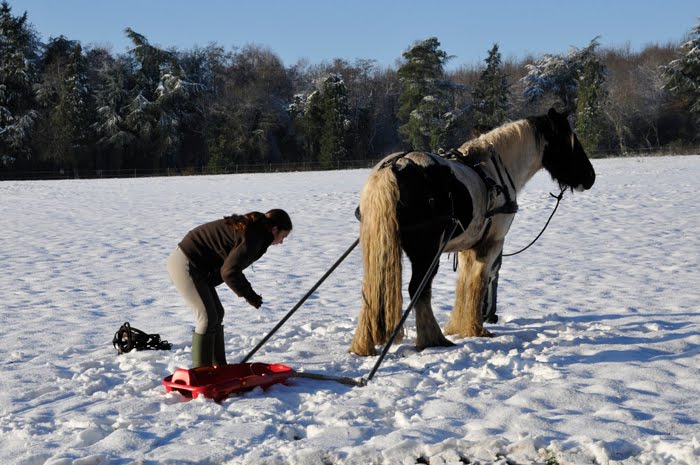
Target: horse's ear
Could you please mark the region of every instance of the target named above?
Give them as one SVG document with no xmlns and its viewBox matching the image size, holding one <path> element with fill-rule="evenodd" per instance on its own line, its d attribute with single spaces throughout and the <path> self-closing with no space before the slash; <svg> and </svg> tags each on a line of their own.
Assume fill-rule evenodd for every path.
<svg viewBox="0 0 700 465">
<path fill-rule="evenodd" d="M 548 112 L 548 117 L 553 118 L 555 118 L 558 114 L 554 107 L 551 107 Z"/>
</svg>

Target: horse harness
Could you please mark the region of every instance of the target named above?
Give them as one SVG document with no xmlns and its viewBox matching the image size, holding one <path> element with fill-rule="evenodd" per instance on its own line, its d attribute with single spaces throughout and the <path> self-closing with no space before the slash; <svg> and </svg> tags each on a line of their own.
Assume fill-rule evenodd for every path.
<svg viewBox="0 0 700 465">
<path fill-rule="evenodd" d="M 515 196 L 516 189 L 511 176 L 492 144 L 489 148 L 489 155 L 488 160 L 493 166 L 498 177 L 498 180 L 491 178 L 484 169 L 487 162 L 484 161 L 478 162 L 456 149 L 452 149 L 447 152 L 437 154 L 441 157 L 447 160 L 455 161 L 471 169 L 479 176 L 486 187 L 489 198 L 496 198 L 502 194 L 505 200 L 504 204 L 490 209 L 485 213 L 485 217 L 489 219 L 497 214 L 515 214 L 518 210 L 518 205 Z M 502 171 L 504 171 L 509 183 L 510 189 L 506 184 Z M 511 196 L 511 188 L 513 192 L 513 196 Z"/>
<path fill-rule="evenodd" d="M 503 167 L 509 183 L 515 194 L 516 190 L 511 176 L 494 147 L 490 144 L 489 151 L 489 160 L 493 165 L 500 182 L 500 184 L 489 177 L 483 168 L 485 162 L 476 162 L 463 153 L 456 149 L 452 149 L 446 153 L 439 154 L 445 159 L 457 161 L 469 167 L 477 173 L 487 187 L 489 197 L 492 198 L 494 193 L 496 197 L 502 193 L 505 199 L 505 203 L 498 207 L 490 209 L 485 215 L 487 220 L 487 224 L 482 236 L 475 246 L 479 246 L 487 235 L 491 225 L 491 218 L 497 214 L 515 214 L 518 210 L 518 205 L 516 199 L 512 198 L 509 190 L 506 185 L 499 164 Z M 501 257 L 510 257 L 521 253 L 533 245 L 543 234 L 557 210 L 566 189 L 560 185 L 560 193 L 557 195 L 550 193 L 557 201 L 553 210 L 539 234 L 527 245 L 516 252 L 510 253 L 503 253 L 501 250 Z M 457 255 L 455 254 L 453 268 L 456 272 L 457 264 Z"/>
<path fill-rule="evenodd" d="M 486 187 L 488 200 L 496 199 L 503 194 L 505 201 L 502 205 L 491 208 L 485 213 L 486 225 L 480 238 L 476 245 L 481 244 L 490 230 L 493 216 L 500 214 L 515 214 L 518 210 L 518 204 L 514 197 L 516 190 L 511 176 L 492 144 L 489 148 L 488 162 L 493 164 L 498 180 L 492 178 L 485 170 L 486 161 L 479 162 L 456 149 L 451 149 L 446 152 L 433 153 L 429 152 L 423 152 L 437 162 L 439 158 L 457 162 L 473 170 L 479 177 Z M 403 229 L 419 229 L 434 224 L 435 220 L 449 222 L 456 219 L 464 232 L 465 226 L 459 222 L 453 212 L 449 217 L 434 218 L 431 222 L 411 225 Z M 404 151 L 396 154 L 382 163 L 380 169 L 394 166 L 396 162 L 412 151 Z M 510 188 L 506 184 L 503 172 L 507 178 Z M 360 219 L 358 210 L 355 215 Z M 511 188 L 514 194 L 511 195 Z"/>
</svg>

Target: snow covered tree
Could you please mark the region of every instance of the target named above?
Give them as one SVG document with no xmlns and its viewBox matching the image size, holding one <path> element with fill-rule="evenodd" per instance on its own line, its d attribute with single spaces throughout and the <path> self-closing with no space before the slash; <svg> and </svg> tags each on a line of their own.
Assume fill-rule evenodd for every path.
<svg viewBox="0 0 700 465">
<path fill-rule="evenodd" d="M 674 94 L 684 99 L 690 112 L 695 116 L 697 122 L 696 127 L 700 125 L 700 22 L 691 29 L 689 40 L 681 45 L 680 50 L 683 54 L 681 57 L 670 62 L 668 66 L 664 67 L 665 74 L 668 80 L 664 87 Z M 696 131 L 696 136 L 700 134 Z"/>
<path fill-rule="evenodd" d="M 348 158 L 346 145 L 351 126 L 349 115 L 348 97 L 347 88 L 341 76 L 335 73 L 324 80 L 323 84 L 320 103 L 323 124 L 321 130 L 319 160 L 323 168 L 331 168 L 334 162 Z"/>
<path fill-rule="evenodd" d="M 135 84 L 130 90 L 124 119 L 126 126 L 136 137 L 140 146 L 138 152 L 148 157 L 152 157 L 150 163 L 146 160 L 146 165 L 158 166 L 161 156 L 169 149 L 164 143 L 175 119 L 164 113 L 157 103 L 161 89 L 161 80 L 162 74 L 169 74 L 174 57 L 166 51 L 150 45 L 145 37 L 129 28 L 124 31 L 132 41 L 134 46 L 129 53 L 132 62 Z"/>
<path fill-rule="evenodd" d="M 596 50 L 599 45 L 597 38 L 594 38 L 586 48 L 582 49 L 572 48 L 566 56 L 545 54 L 543 58 L 534 64 L 525 65 L 528 72 L 522 79 L 525 84 L 524 95 L 532 102 L 539 101 L 549 94 L 554 95 L 560 102 L 564 111 L 575 111 L 579 85 L 583 75 L 584 67 L 590 63 L 598 60 Z M 605 66 L 598 66 L 593 70 L 604 74 Z M 595 79 L 599 83 L 603 83 L 605 79 Z"/>
<path fill-rule="evenodd" d="M 300 132 L 303 149 L 303 159 L 306 161 L 318 161 L 320 152 L 320 145 L 321 129 L 323 125 L 323 114 L 321 106 L 321 91 L 316 90 L 306 97 L 302 95 L 298 95 L 294 97 L 294 103 L 292 104 L 293 112 L 297 115 L 295 120 Z"/>
<path fill-rule="evenodd" d="M 301 95 L 295 96 L 293 102 L 288 109 L 290 115 L 294 120 L 301 134 L 305 159 L 320 162 L 322 167 L 329 168 L 337 161 L 348 158 L 348 150 L 347 146 L 351 135 L 352 123 L 348 99 L 348 90 L 342 77 L 338 74 L 327 75 L 318 85 L 320 87 L 304 99 Z"/>
<path fill-rule="evenodd" d="M 599 43 L 596 37 L 583 49 L 572 48 L 567 56 L 555 55 L 546 55 L 536 64 L 527 64 L 528 74 L 522 78 L 526 86 L 523 94 L 532 102 L 539 101 L 549 94 L 556 96 L 566 112 L 576 112 L 576 129 L 580 139 L 585 148 L 592 153 L 596 151 L 604 122 L 604 113 L 602 108 L 607 96 L 605 88 L 606 68 L 597 53 Z"/>
<path fill-rule="evenodd" d="M 343 85 L 347 95 L 347 119 L 350 127 L 345 130 L 344 138 L 347 157 L 355 160 L 373 157 L 373 143 L 377 133 L 371 130 L 372 125 L 379 122 L 380 117 L 378 109 L 385 101 L 385 95 L 377 86 L 378 70 L 376 61 L 358 59 L 352 64 L 336 57 L 329 66 L 324 66 L 326 75 L 335 75 L 342 76 Z"/>
<path fill-rule="evenodd" d="M 187 80 L 174 52 L 161 49 L 150 44 L 145 37 L 129 28 L 124 30 L 135 46 L 128 53 L 133 64 L 135 86 L 130 90 L 124 120 L 128 129 L 136 135 L 140 146 L 137 151 L 150 157 L 150 164 L 154 167 L 158 167 L 163 159 L 172 155 L 180 146 L 180 128 L 188 99 L 202 90 L 202 86 Z M 148 158 L 141 162 L 149 162 Z"/>
<path fill-rule="evenodd" d="M 431 150 L 435 151 L 444 146 L 449 137 L 455 118 L 453 111 L 455 86 L 445 77 L 444 66 L 452 58 L 439 48 L 440 44 L 437 38 L 433 37 L 415 44 L 403 53 L 404 62 L 397 71 L 402 88 L 399 104 L 399 119 L 403 123 L 399 130 L 406 143 L 416 150 Z"/>
<path fill-rule="evenodd" d="M 510 93 L 505 72 L 502 66 L 498 44 L 494 44 L 485 60 L 486 66 L 476 84 L 472 93 L 472 109 L 475 126 L 481 131 L 487 130 L 500 126 L 508 119 L 508 102 Z"/>
<path fill-rule="evenodd" d="M 593 156 L 597 151 L 607 123 L 603 105 L 609 100 L 605 83 L 606 77 L 606 66 L 595 56 L 593 48 L 591 52 L 583 55 L 578 87 L 578 93 L 576 101 L 576 119 L 575 130 L 581 143 L 588 154 Z"/>
<path fill-rule="evenodd" d="M 221 77 L 223 68 L 229 56 L 220 45 L 210 44 L 204 48 L 196 47 L 178 54 L 178 61 L 188 81 L 201 86 L 201 91 L 193 95 L 183 103 L 181 114 L 182 120 L 180 125 L 181 139 L 180 150 L 176 152 L 177 157 L 169 162 L 179 168 L 196 166 L 199 167 L 204 166 L 208 161 L 208 151 L 207 132 L 211 122 L 211 114 L 209 110 L 218 99 L 223 85 Z"/>
<path fill-rule="evenodd" d="M 32 130 L 38 115 L 34 98 L 33 86 L 36 81 L 36 67 L 38 58 L 39 44 L 36 33 L 27 20 L 26 12 L 20 17 L 12 15 L 11 8 L 7 1 L 0 3 L 0 166 L 10 166 L 18 160 L 28 160 L 31 156 L 31 144 Z"/>
<path fill-rule="evenodd" d="M 41 107 L 42 118 L 35 139 L 37 150 L 42 159 L 51 161 L 62 168 L 71 168 L 76 170 L 87 165 L 88 144 L 91 140 L 92 107 L 87 75 L 86 61 L 79 43 L 61 36 L 49 41 L 42 59 L 41 80 L 36 86 L 36 98 Z"/>
<path fill-rule="evenodd" d="M 249 45 L 227 57 L 224 66 L 221 66 L 216 80 L 218 88 L 207 114 L 209 146 L 212 156 L 210 167 L 217 169 L 231 169 L 240 164 L 258 164 L 269 163 L 280 160 L 283 155 L 281 141 L 290 123 L 287 111 L 289 102 L 292 98 L 291 85 L 287 72 L 278 56 L 268 48 L 254 45 Z"/>
<path fill-rule="evenodd" d="M 93 128 L 97 136 L 97 151 L 104 157 L 100 167 L 111 169 L 120 169 L 136 138 L 135 134 L 131 132 L 125 121 L 125 111 L 129 98 L 129 92 L 133 85 L 133 72 L 131 64 L 123 57 L 115 59 L 105 53 L 98 53 L 89 54 L 90 66 L 95 75 L 94 81 L 95 89 L 94 95 L 96 110 L 96 115 Z"/>
</svg>

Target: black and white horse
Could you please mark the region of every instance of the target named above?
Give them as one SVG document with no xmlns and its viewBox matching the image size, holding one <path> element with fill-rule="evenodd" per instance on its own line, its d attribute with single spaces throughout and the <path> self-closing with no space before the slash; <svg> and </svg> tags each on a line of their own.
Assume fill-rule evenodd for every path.
<svg viewBox="0 0 700 465">
<path fill-rule="evenodd" d="M 386 343 L 400 322 L 402 314 L 401 249 L 410 260 L 412 272 L 408 290 L 412 299 L 437 253 L 449 225 L 458 220 L 458 228 L 443 251 L 458 253 L 459 261 L 455 304 L 444 333 L 461 337 L 492 336 L 484 327 L 481 306 L 486 289 L 489 271 L 501 252 L 504 240 L 517 209 L 516 199 L 525 184 L 543 167 L 561 187 L 579 191 L 591 188 L 595 180 L 595 172 L 584 150 L 570 126 L 566 115 L 551 110 L 545 115 L 532 117 L 506 124 L 462 145 L 451 158 L 420 152 L 391 154 L 374 167 L 362 191 L 360 201 L 361 222 L 360 231 L 364 272 L 362 290 L 362 306 L 350 351 L 359 355 L 373 355 L 377 345 Z M 436 272 L 436 267 L 415 304 L 418 351 L 428 347 L 454 345 L 442 333 L 431 308 L 431 284 Z"/>
</svg>

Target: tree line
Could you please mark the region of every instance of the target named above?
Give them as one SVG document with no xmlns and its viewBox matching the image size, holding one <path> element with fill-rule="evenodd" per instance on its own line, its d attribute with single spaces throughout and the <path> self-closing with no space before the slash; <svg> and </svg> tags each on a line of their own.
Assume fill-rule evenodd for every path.
<svg viewBox="0 0 700 465">
<path fill-rule="evenodd" d="M 334 60 L 317 64 L 302 61 L 288 67 L 268 47 L 253 45 L 227 50 L 217 44 L 185 50 L 165 49 L 151 44 L 145 36 L 129 28 L 124 31 L 132 45 L 126 53 L 115 55 L 101 46 L 84 48 L 80 42 L 59 35 L 42 44 L 26 13 L 15 15 L 6 0 L 0 4 L 0 175 L 6 179 L 28 171 L 64 172 L 77 176 L 91 176 L 123 170 L 234 172 L 238 167 L 300 163 L 327 169 L 351 161 L 374 160 L 389 152 L 407 149 L 439 151 L 460 145 L 464 141 L 505 122 L 546 111 L 551 105 L 570 113 L 571 121 L 590 156 L 608 156 L 647 151 L 656 153 L 697 147 L 700 137 L 700 22 L 678 44 L 650 45 L 637 52 L 624 48 L 601 48 L 597 39 L 563 54 L 503 61 L 497 44 L 487 51 L 483 65 L 463 66 L 449 72 L 445 67 L 451 59 L 434 36 L 408 46 L 397 68 L 379 66 L 375 60 Z"/>
</svg>

